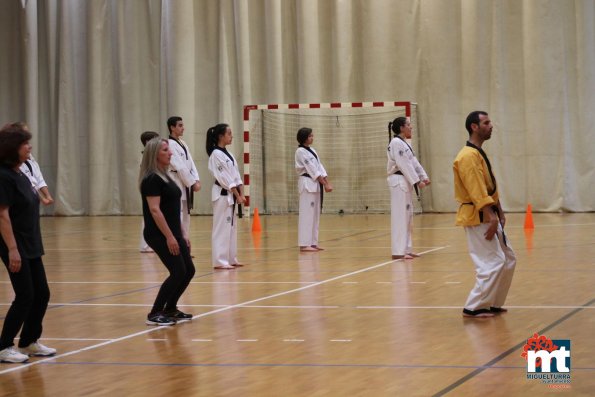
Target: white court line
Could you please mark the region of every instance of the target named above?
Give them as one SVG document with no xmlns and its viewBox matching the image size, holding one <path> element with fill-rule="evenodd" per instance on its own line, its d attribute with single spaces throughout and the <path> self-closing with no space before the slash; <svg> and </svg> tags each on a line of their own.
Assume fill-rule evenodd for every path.
<svg viewBox="0 0 595 397">
<path fill-rule="evenodd" d="M 163 338 L 155 339 L 151 338 L 147 338 L 146 341 L 166 341 L 168 340 Z"/>
<path fill-rule="evenodd" d="M 48 281 L 48 284 L 162 284 L 164 281 Z M 197 281 L 195 282 L 191 282 L 191 284 L 228 284 L 232 285 L 237 284 L 312 284 L 317 282 L 315 281 L 308 282 L 304 281 L 298 281 L 286 282 L 282 281 L 278 282 L 260 281 L 230 281 L 220 282 L 216 281 L 208 282 Z M 7 284 L 11 282 L 8 280 L 6 281 L 0 281 L 0 283 Z"/>
<path fill-rule="evenodd" d="M 222 308 L 217 309 L 194 316 L 192 319 L 200 318 L 252 304 L 258 302 L 290 294 L 332 282 L 382 267 L 395 262 L 403 261 L 400 259 L 385 262 L 362 269 L 334 277 L 301 287 L 287 291 L 278 293 Z M 158 326 L 100 343 L 83 348 L 60 354 L 30 363 L 24 364 L 4 370 L 0 371 L 0 375 L 16 371 L 46 362 L 88 351 L 143 335 L 159 330 L 167 329 L 170 326 Z M 419 253 L 424 254 L 446 248 L 447 247 L 439 247 L 425 251 Z"/>
<path fill-rule="evenodd" d="M 41 340 L 45 340 L 62 341 L 108 341 L 113 339 L 107 338 L 48 338 L 42 337 Z"/>
<path fill-rule="evenodd" d="M 97 307 L 152 307 L 152 304 L 120 304 L 98 303 L 95 304 L 91 303 L 50 303 L 48 307 L 58 307 L 67 306 L 76 307 L 80 306 L 84 307 L 88 307 L 92 306 Z M 338 306 L 320 306 L 280 305 L 246 305 L 245 308 L 272 308 L 295 309 L 335 309 L 340 307 Z M 181 304 L 177 305 L 181 307 L 196 308 L 206 307 L 207 308 L 224 308 L 232 305 L 221 304 L 219 305 L 203 305 Z M 12 303 L 0 303 L 0 306 L 10 306 Z"/>
<path fill-rule="evenodd" d="M 448 309 L 446 310 L 457 309 L 462 310 L 463 306 L 355 306 L 356 309 L 433 309 L 431 310 L 440 309 Z M 543 309 L 547 310 L 554 309 L 595 309 L 595 306 L 510 306 L 506 305 L 505 307 L 508 309 Z"/>
</svg>

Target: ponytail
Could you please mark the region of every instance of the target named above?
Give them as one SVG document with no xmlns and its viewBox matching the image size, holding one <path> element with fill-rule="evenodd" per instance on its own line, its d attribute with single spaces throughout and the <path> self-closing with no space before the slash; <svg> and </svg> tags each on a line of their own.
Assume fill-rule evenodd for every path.
<svg viewBox="0 0 595 397">
<path fill-rule="evenodd" d="M 224 135 L 226 131 L 229 126 L 223 123 L 220 123 L 215 126 L 211 127 L 207 130 L 206 139 L 206 153 L 210 156 L 213 151 L 218 144 L 219 138 L 220 136 Z"/>
<path fill-rule="evenodd" d="M 391 134 L 392 126 L 393 122 L 389 122 L 388 124 L 388 128 L 389 144 L 392 139 L 392 132 Z"/>
<path fill-rule="evenodd" d="M 400 134 L 401 130 L 401 127 L 405 126 L 407 122 L 407 118 L 405 117 L 398 117 L 388 124 L 389 142 L 394 137 L 395 137 Z M 394 135 L 395 136 L 391 136 L 391 131 Z"/>
</svg>

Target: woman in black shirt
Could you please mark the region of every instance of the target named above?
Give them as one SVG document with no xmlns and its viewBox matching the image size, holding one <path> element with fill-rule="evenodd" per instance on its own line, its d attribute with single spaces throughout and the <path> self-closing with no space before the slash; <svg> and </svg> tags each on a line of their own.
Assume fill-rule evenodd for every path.
<svg viewBox="0 0 595 397">
<path fill-rule="evenodd" d="M 180 219 L 181 192 L 174 181 L 168 176 L 168 169 L 172 153 L 169 148 L 168 141 L 160 138 L 154 138 L 148 142 L 144 150 L 139 179 L 142 198 L 143 214 L 145 227 L 143 233 L 146 242 L 160 258 L 170 273 L 169 277 L 163 283 L 157 295 L 152 309 L 147 318 L 146 325 L 173 325 L 177 320 L 192 319 L 192 315 L 178 311 L 177 304 L 179 299 L 188 286 L 195 273 L 195 268 L 190 255 L 190 242 L 188 237 L 183 234 Z"/>
<path fill-rule="evenodd" d="M 42 322 L 48 305 L 50 293 L 41 256 L 44 254 L 41 236 L 39 217 L 39 198 L 29 179 L 19 169 L 22 163 L 29 158 L 31 151 L 30 139 L 31 135 L 23 126 L 16 124 L 4 126 L 0 132 L 0 256 L 6 267 L 15 293 L 15 298 L 6 314 L 0 338 L 0 361 L 15 363 L 27 361 L 29 356 L 50 356 L 55 354 L 57 350 L 45 346 L 38 342 L 42 332 Z M 14 339 L 21 329 L 18 349 L 14 349 Z"/>
</svg>

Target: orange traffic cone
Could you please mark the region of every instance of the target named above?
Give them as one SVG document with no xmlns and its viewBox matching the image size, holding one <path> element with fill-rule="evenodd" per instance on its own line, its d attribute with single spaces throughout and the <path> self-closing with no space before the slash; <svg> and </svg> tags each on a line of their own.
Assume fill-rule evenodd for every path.
<svg viewBox="0 0 595 397">
<path fill-rule="evenodd" d="M 534 229 L 534 225 L 532 213 L 532 209 L 531 204 L 528 204 L 525 218 L 524 229 Z"/>
<path fill-rule="evenodd" d="M 261 225 L 259 217 L 258 209 L 256 208 L 255 207 L 254 211 L 252 227 L 252 231 L 255 232 L 259 232 L 263 229 L 261 229 Z"/>
</svg>

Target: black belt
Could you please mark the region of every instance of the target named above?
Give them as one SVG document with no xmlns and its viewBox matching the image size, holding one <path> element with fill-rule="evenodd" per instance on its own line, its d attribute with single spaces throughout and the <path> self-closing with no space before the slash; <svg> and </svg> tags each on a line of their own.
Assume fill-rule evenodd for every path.
<svg viewBox="0 0 595 397">
<path fill-rule="evenodd" d="M 227 189 L 221 188 L 221 192 L 219 193 L 223 196 L 227 196 L 228 195 L 228 191 L 226 190 Z M 216 181 L 215 182 L 216 185 L 221 187 L 220 182 Z"/>
<path fill-rule="evenodd" d="M 319 182 L 320 191 L 321 201 L 321 208 L 320 210 L 322 214 L 323 203 L 324 197 L 324 188 L 322 184 L 322 183 Z M 301 176 L 308 177 L 312 179 L 313 179 L 308 173 L 305 173 L 300 175 Z"/>
<path fill-rule="evenodd" d="M 499 209 L 496 205 L 492 205 L 491 208 L 494 211 L 498 218 L 499 221 L 500 219 L 500 213 Z M 506 236 L 504 232 L 504 228 L 502 226 L 502 230 L 503 240 L 504 244 L 507 245 L 507 241 Z M 481 223 L 483 223 L 484 216 L 483 215 L 483 211 L 479 211 L 480 224 Z M 466 203 L 461 203 L 461 205 L 474 205 L 473 202 L 464 202 Z"/>
<path fill-rule="evenodd" d="M 415 185 L 414 183 L 414 188 L 417 196 L 419 197 L 419 190 L 417 182 Z M 399 175 L 404 176 L 402 172 L 402 171 L 399 170 L 393 173 L 396 175 Z"/>
<path fill-rule="evenodd" d="M 233 227 L 233 223 L 235 211 L 237 200 L 235 196 L 233 196 L 233 202 L 231 220 L 231 224 Z M 229 195 L 229 191 L 223 188 L 221 188 L 220 196 L 227 196 Z M 215 183 L 216 185 L 221 187 L 220 183 L 216 180 L 215 179 Z"/>
</svg>

